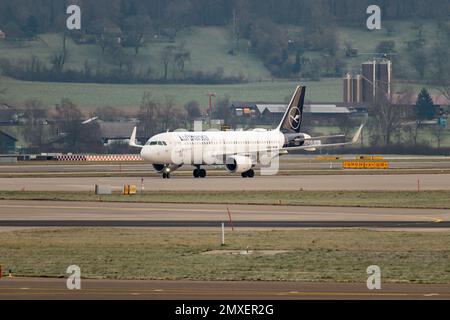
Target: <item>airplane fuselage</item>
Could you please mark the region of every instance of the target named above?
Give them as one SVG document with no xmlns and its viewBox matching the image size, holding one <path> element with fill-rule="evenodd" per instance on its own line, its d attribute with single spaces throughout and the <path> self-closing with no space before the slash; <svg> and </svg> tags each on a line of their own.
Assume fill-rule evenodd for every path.
<svg viewBox="0 0 450 320">
<path fill-rule="evenodd" d="M 227 155 L 253 153 L 256 151 L 265 151 L 278 153 L 285 143 L 285 136 L 278 130 L 261 131 L 257 129 L 253 131 L 236 131 L 176 132 L 164 133 L 158 134 L 149 139 L 141 151 L 141 156 L 146 160 L 154 164 L 161 164 L 218 165 L 225 164 Z"/>
</svg>

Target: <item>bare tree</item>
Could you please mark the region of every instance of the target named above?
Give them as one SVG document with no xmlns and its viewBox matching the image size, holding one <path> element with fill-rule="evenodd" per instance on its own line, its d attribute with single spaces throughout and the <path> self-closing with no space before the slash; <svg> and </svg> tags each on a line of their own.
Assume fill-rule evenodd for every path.
<svg viewBox="0 0 450 320">
<path fill-rule="evenodd" d="M 436 137 L 437 145 L 437 152 L 440 153 L 441 144 L 443 136 L 444 130 L 445 129 L 442 125 L 438 124 L 437 124 L 433 126 L 431 130 L 432 130 L 432 134 Z"/>
<path fill-rule="evenodd" d="M 68 59 L 68 52 L 66 46 L 66 33 L 64 32 L 62 40 L 62 47 L 60 50 L 53 53 L 50 58 L 50 62 L 54 71 L 58 73 L 61 73 L 64 67 L 64 66 Z"/>
<path fill-rule="evenodd" d="M 175 102 L 173 96 L 165 96 L 162 104 L 158 111 L 158 117 L 162 127 L 161 129 L 164 131 L 169 130 L 174 130 L 181 126 L 185 119 L 185 115 L 182 110 L 176 108 Z"/>
<path fill-rule="evenodd" d="M 40 149 L 44 141 L 45 129 L 46 122 L 47 112 L 42 103 L 38 100 L 28 100 L 25 104 L 25 108 L 24 113 L 25 117 L 25 121 L 24 125 L 25 129 L 25 139 L 30 145 L 32 147 Z"/>
<path fill-rule="evenodd" d="M 350 134 L 358 124 L 357 120 L 351 116 L 338 116 L 335 121 L 337 126 L 338 126 L 340 132 L 346 136 L 349 136 Z"/>
<path fill-rule="evenodd" d="M 145 34 L 151 33 L 153 26 L 152 28 L 153 23 L 148 16 L 144 15 L 136 15 L 138 16 L 133 16 L 126 18 L 123 24 L 124 26 L 124 30 L 125 34 L 124 38 L 124 46 L 133 47 L 136 55 L 139 53 L 139 49 L 145 46 Z"/>
<path fill-rule="evenodd" d="M 154 101 L 150 93 L 146 92 L 143 96 L 141 102 L 140 108 L 138 114 L 139 124 L 143 129 L 143 133 L 145 137 L 149 137 L 158 131 L 158 113 L 159 107 L 158 103 Z"/>
<path fill-rule="evenodd" d="M 419 134 L 419 130 L 421 126 L 421 122 L 422 121 L 418 120 L 413 123 L 408 124 L 402 127 L 403 130 L 406 134 L 411 140 L 411 141 L 415 148 L 417 145 Z"/>
<path fill-rule="evenodd" d="M 441 44 L 437 44 L 433 49 L 433 61 L 434 71 L 433 78 L 436 83 L 437 89 L 448 99 L 450 99 L 450 79 L 449 75 L 450 71 L 450 62 L 448 58 L 450 54 L 450 50 L 447 45 Z"/>
<path fill-rule="evenodd" d="M 7 91 L 5 87 L 2 86 L 1 82 L 2 78 L 0 76 L 0 102 L 2 102 L 3 98 L 6 93 L 6 91 Z"/>
<path fill-rule="evenodd" d="M 60 103 L 55 106 L 55 120 L 57 120 L 59 133 L 64 136 L 65 141 L 69 147 L 76 149 L 77 144 L 81 142 L 80 139 L 82 132 L 84 129 L 82 124 L 83 114 L 79 108 L 70 100 L 66 98 L 63 98 Z"/>
<path fill-rule="evenodd" d="M 400 126 L 404 118 L 402 113 L 399 107 L 392 104 L 389 97 L 382 93 L 379 93 L 376 98 L 372 110 L 372 115 L 375 121 L 374 126 L 381 136 L 383 140 L 383 144 L 386 146 L 390 145 L 391 141 L 391 138 L 395 132 L 395 131 L 400 129 Z"/>
<path fill-rule="evenodd" d="M 192 125 L 193 120 L 197 118 L 201 117 L 201 112 L 198 101 L 193 100 L 191 101 L 190 101 L 184 105 L 184 108 L 186 112 L 186 122 L 190 124 L 188 125 Z"/>
<path fill-rule="evenodd" d="M 164 80 L 167 80 L 169 63 L 170 64 L 173 60 L 174 58 L 174 52 L 176 48 L 175 46 L 171 45 L 167 46 L 166 46 L 161 53 L 161 61 L 163 64 L 164 71 L 164 75 L 163 76 Z"/>
<path fill-rule="evenodd" d="M 175 52 L 174 53 L 174 62 L 176 65 L 178 70 L 184 78 L 185 73 L 184 70 L 186 61 L 190 61 L 191 57 L 191 55 L 190 51 L 184 48 L 184 44 L 182 44 L 178 47 L 177 47 Z"/>
</svg>

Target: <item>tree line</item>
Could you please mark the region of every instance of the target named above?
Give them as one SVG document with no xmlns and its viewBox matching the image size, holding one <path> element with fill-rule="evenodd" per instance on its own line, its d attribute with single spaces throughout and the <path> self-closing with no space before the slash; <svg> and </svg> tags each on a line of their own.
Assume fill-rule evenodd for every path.
<svg viewBox="0 0 450 320">
<path fill-rule="evenodd" d="M 206 120 L 209 114 L 202 111 L 197 100 L 190 101 L 180 107 L 171 96 L 166 96 L 162 99 L 156 99 L 148 92 L 143 94 L 139 108 L 132 112 L 127 112 L 113 107 L 100 107 L 89 113 L 84 112 L 69 99 L 63 99 L 52 108 L 45 107 L 39 100 L 28 100 L 23 107 L 23 134 L 31 152 L 86 152 L 103 153 L 132 152 L 127 145 L 119 144 L 104 146 L 101 139 L 102 133 L 99 121 L 112 122 L 133 121 L 139 127 L 138 136 L 145 140 L 160 132 L 171 131 L 181 128 L 192 130 L 194 120 Z M 448 117 L 434 103 L 427 89 L 422 89 L 418 96 L 414 107 L 407 106 L 413 93 L 405 94 L 394 106 L 392 101 L 382 94 L 378 96 L 369 114 L 365 128 L 364 150 L 368 148 L 374 152 L 387 152 L 394 150 L 417 153 L 433 153 L 449 152 L 448 148 L 442 148 L 441 144 L 446 128 L 435 119 Z M 236 129 L 236 115 L 233 114 L 229 97 L 226 96 L 218 99 L 212 115 L 213 119 L 223 119 L 226 124 Z M 361 119 L 346 116 L 327 119 L 327 125 L 337 126 L 340 132 L 350 136 L 355 128 L 360 124 Z M 312 124 L 306 113 L 304 130 L 309 131 Z M 431 145 L 423 142 L 426 137 L 435 139 L 436 145 Z M 83 123 L 87 118 L 98 117 L 100 120 Z M 256 123 L 247 123 L 245 129 L 253 128 Z"/>
<path fill-rule="evenodd" d="M 106 106 L 97 108 L 90 112 L 86 112 L 69 99 L 65 98 L 51 108 L 44 105 L 41 101 L 34 99 L 26 101 L 20 109 L 22 115 L 19 122 L 21 126 L 24 139 L 28 146 L 28 152 L 66 152 L 81 153 L 85 152 L 98 153 L 112 153 L 131 152 L 127 145 L 121 144 L 115 144 L 106 146 L 102 144 L 101 122 L 135 122 L 139 129 L 138 134 L 140 138 L 147 139 L 160 132 L 171 131 L 182 128 L 187 130 L 192 129 L 194 120 L 201 120 L 208 115 L 203 113 L 198 102 L 194 100 L 188 102 L 180 107 L 171 96 L 166 96 L 162 99 L 156 99 L 147 91 L 143 96 L 140 104 L 136 111 L 126 112 L 120 109 Z M 228 96 L 217 100 L 217 106 L 213 112 L 213 118 L 229 119 L 230 111 L 230 102 Z M 85 120 L 95 118 L 96 120 L 85 122 Z"/>
<path fill-rule="evenodd" d="M 92 26 L 96 21 L 107 19 L 122 27 L 126 24 L 128 17 L 145 16 L 155 28 L 159 29 L 169 26 L 177 30 L 189 26 L 203 26 L 228 25 L 238 15 L 242 17 L 241 22 L 243 29 L 247 28 L 258 18 L 284 24 L 304 25 L 317 24 L 327 24 L 329 19 L 335 19 L 348 23 L 356 23 L 361 24 L 366 16 L 366 7 L 375 4 L 381 6 L 384 19 L 432 19 L 447 18 L 450 10 L 450 0 L 435 0 L 431 1 L 423 0 L 269 0 L 265 1 L 255 0 L 140 0 L 80 0 L 75 2 L 82 8 L 84 26 Z M 31 36 L 39 32 L 60 31 L 65 25 L 66 7 L 74 2 L 65 0 L 1 0 L 0 5 L 0 26 L 3 27 L 10 23 L 14 23 L 24 32 Z"/>
</svg>

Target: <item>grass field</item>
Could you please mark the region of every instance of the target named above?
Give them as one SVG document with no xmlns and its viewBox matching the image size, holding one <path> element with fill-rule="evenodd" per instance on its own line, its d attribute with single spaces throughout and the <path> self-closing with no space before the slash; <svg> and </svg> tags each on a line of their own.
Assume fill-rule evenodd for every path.
<svg viewBox="0 0 450 320">
<path fill-rule="evenodd" d="M 298 83 L 291 81 L 260 82 L 230 85 L 125 85 L 103 84 L 59 83 L 33 82 L 21 81 L 3 78 L 0 83 L 1 86 L 7 89 L 5 100 L 11 104 L 21 104 L 30 99 L 37 99 L 50 107 L 60 102 L 62 98 L 68 98 L 81 107 L 87 109 L 102 106 L 110 106 L 129 110 L 138 108 L 144 93 L 149 92 L 156 100 L 161 100 L 166 96 L 171 96 L 180 107 L 190 100 L 196 100 L 200 103 L 202 108 L 206 108 L 208 104 L 207 92 L 215 92 L 220 100 L 228 95 L 232 101 L 257 101 L 282 102 L 289 99 Z M 307 100 L 312 101 L 341 101 L 340 79 L 324 79 L 317 82 L 307 82 Z"/>
<path fill-rule="evenodd" d="M 193 100 L 198 101 L 203 109 L 207 109 L 208 103 L 207 92 L 215 92 L 218 100 L 228 96 L 231 101 L 252 101 L 285 102 L 290 98 L 299 81 L 289 81 L 281 80 L 228 85 L 130 85 L 108 84 L 58 83 L 21 81 L 0 77 L 0 87 L 7 89 L 3 101 L 13 105 L 22 105 L 26 100 L 37 99 L 43 102 L 46 106 L 51 107 L 58 103 L 64 98 L 68 98 L 85 110 L 103 106 L 109 106 L 129 110 L 135 110 L 139 107 L 143 94 L 148 92 L 157 100 L 162 101 L 166 95 L 172 97 L 178 106 L 182 106 L 187 102 Z M 338 78 L 324 78 L 319 81 L 302 81 L 307 87 L 307 101 L 318 102 L 334 102 L 342 100 L 342 80 Z M 419 92 L 422 85 L 418 84 L 408 86 Z"/>
<path fill-rule="evenodd" d="M 365 282 L 367 278 L 366 267 L 374 264 L 380 266 L 384 282 L 450 283 L 450 233 L 392 232 L 360 230 L 335 230 L 245 231 L 241 230 L 227 231 L 225 248 L 220 246 L 220 231 L 168 230 L 158 229 L 90 228 L 66 228 L 11 231 L 0 233 L 0 260 L 4 268 L 11 268 L 16 276 L 36 276 L 63 277 L 68 266 L 74 263 L 81 268 L 82 278 L 136 279 L 241 280 L 320 281 Z M 209 251 L 225 249 L 243 250 L 248 249 L 256 252 L 250 255 L 230 254 L 202 254 Z M 273 255 L 261 255 L 256 250 L 285 250 L 286 252 Z"/>
<path fill-rule="evenodd" d="M 125 196 L 118 194 L 98 196 L 92 193 L 84 192 L 10 192 L 2 191 L 0 195 L 0 199 L 7 200 L 45 200 L 78 201 L 133 202 L 162 203 L 209 203 L 242 204 L 300 205 L 319 206 L 345 206 L 411 208 L 441 208 L 450 209 L 450 191 L 425 191 L 419 192 L 397 191 L 354 191 L 350 192 L 328 191 L 236 191 L 216 192 L 196 191 L 188 192 L 182 191 L 170 192 L 164 191 L 148 192 L 131 196 Z"/>
</svg>

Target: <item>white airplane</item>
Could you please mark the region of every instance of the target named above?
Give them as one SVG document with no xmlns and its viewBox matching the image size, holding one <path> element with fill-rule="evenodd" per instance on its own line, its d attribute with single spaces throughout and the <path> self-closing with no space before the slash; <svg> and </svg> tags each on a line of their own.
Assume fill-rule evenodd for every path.
<svg viewBox="0 0 450 320">
<path fill-rule="evenodd" d="M 349 145 L 357 143 L 360 137 L 363 125 L 360 126 L 351 141 L 340 143 L 322 144 L 321 140 L 336 137 L 343 137 L 343 135 L 312 137 L 305 133 L 300 132 L 302 121 L 305 92 L 306 86 L 297 86 L 279 126 L 274 130 L 256 129 L 249 131 L 219 131 L 183 132 L 169 132 L 158 134 L 150 138 L 145 145 L 137 145 L 136 140 L 136 126 L 130 138 L 129 145 L 135 147 L 141 148 L 141 155 L 143 159 L 151 162 L 155 171 L 161 174 L 164 179 L 170 178 L 171 173 L 183 165 L 191 165 L 195 167 L 192 174 L 196 178 L 202 178 L 206 177 L 206 170 L 201 166 L 212 165 L 224 165 L 227 171 L 231 173 L 239 173 L 243 177 L 254 177 L 255 173 L 253 169 L 259 163 L 270 163 L 274 158 L 292 151 L 299 150 L 314 151 L 319 148 Z"/>
</svg>

